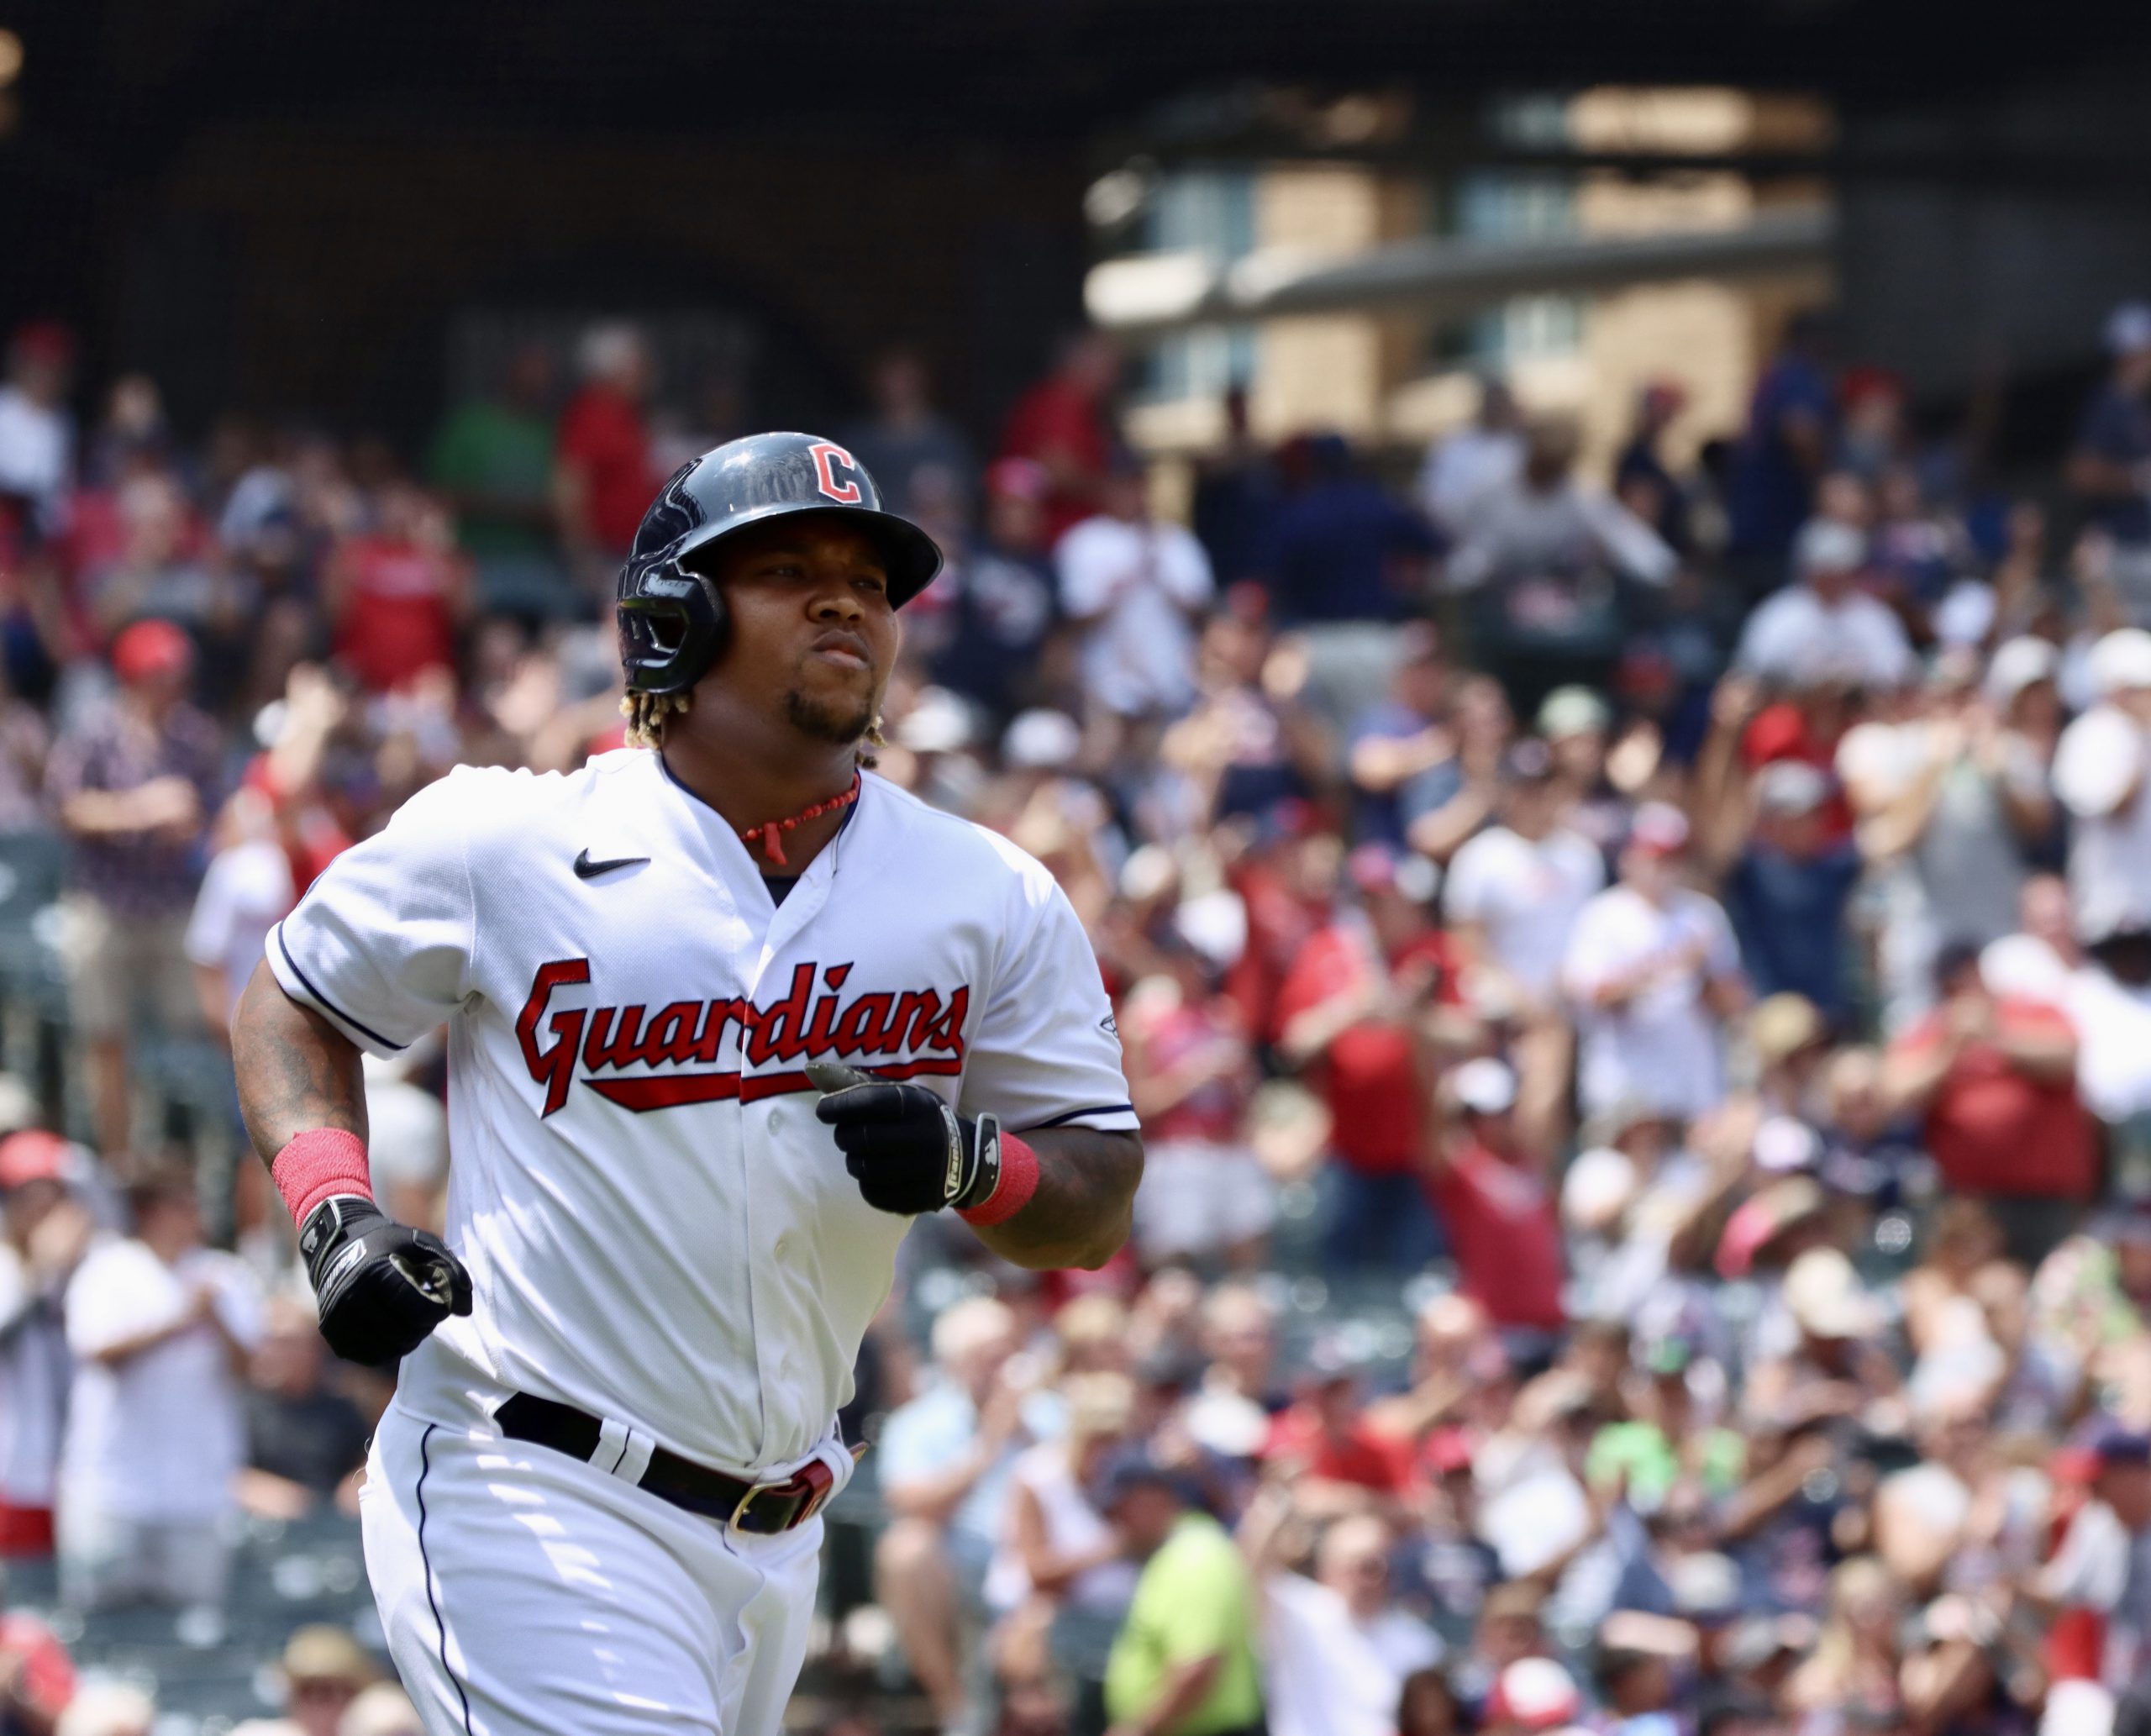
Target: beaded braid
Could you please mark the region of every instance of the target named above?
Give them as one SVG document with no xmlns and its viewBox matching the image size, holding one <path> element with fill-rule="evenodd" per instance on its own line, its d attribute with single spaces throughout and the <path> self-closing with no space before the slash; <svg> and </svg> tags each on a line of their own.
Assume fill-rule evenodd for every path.
<svg viewBox="0 0 2151 1736">
<path fill-rule="evenodd" d="M 653 749 L 660 745 L 667 714 L 684 713 L 690 708 L 690 693 L 659 694 L 630 692 L 623 697 L 619 708 L 627 721 L 626 742 L 628 746 Z M 878 763 L 872 750 L 886 745 L 878 714 L 868 726 L 858 755 L 858 765 L 870 770 Z"/>
</svg>

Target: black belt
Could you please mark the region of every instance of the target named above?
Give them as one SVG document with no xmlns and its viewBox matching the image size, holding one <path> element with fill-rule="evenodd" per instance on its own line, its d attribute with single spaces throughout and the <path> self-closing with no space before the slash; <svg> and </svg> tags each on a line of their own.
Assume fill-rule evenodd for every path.
<svg viewBox="0 0 2151 1736">
<path fill-rule="evenodd" d="M 723 1522 L 739 1532 L 773 1536 L 802 1525 L 816 1514 L 834 1489 L 834 1474 L 818 1458 L 780 1482 L 752 1484 L 692 1462 L 663 1448 L 654 1448 L 635 1486 L 686 1511 Z M 594 1464 L 607 1449 L 603 1421 L 572 1406 L 520 1391 L 510 1397 L 493 1414 L 502 1434 Z M 605 1470 L 613 1474 L 623 1453 L 616 1447 Z"/>
</svg>

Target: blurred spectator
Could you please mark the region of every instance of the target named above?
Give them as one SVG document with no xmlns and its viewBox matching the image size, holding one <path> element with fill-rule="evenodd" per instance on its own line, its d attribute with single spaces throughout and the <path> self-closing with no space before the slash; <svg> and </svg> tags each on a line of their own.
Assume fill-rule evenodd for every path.
<svg viewBox="0 0 2151 1736">
<path fill-rule="evenodd" d="M 72 1014 L 81 1039 L 97 1139 L 107 1158 L 124 1160 L 130 1147 L 128 1033 L 138 1002 L 150 1002 L 161 1029 L 184 1033 L 197 1023 L 197 997 L 183 944 L 184 926 L 195 888 L 194 855 L 215 790 L 218 754 L 214 727 L 184 700 L 193 659 L 184 634 L 166 622 L 139 622 L 114 644 L 112 665 L 121 687 L 116 702 L 60 734 L 48 761 L 47 791 L 60 827 L 72 842 L 66 942 Z"/>
<path fill-rule="evenodd" d="M 250 1365 L 245 1400 L 247 1470 L 240 1480 L 240 1499 L 248 1510 L 275 1518 L 301 1518 L 319 1502 L 333 1502 L 353 1510 L 371 1431 L 367 1418 L 350 1397 L 329 1385 L 326 1351 L 312 1310 L 301 1300 L 280 1296 L 269 1301 Z"/>
<path fill-rule="evenodd" d="M 1562 1296 L 1565 1264 L 1560 1230 L 1547 1174 L 1551 1153 L 1536 1149 L 1518 1123 L 1516 1076 L 1500 1060 L 1480 1056 L 1459 1066 L 1449 1081 L 1455 1124 L 1433 1151 L 1431 1186 L 1458 1268 L 1458 1291 L 1478 1302 L 1504 1336 L 1513 1360 L 1528 1364 L 1544 1360 L 1565 1320 Z"/>
<path fill-rule="evenodd" d="M 581 385 L 560 416 L 555 442 L 555 499 L 562 536 L 586 585 L 609 589 L 616 566 L 631 546 L 637 525 L 663 478 L 655 471 L 644 408 L 655 380 L 654 366 L 644 336 L 631 325 L 601 324 L 583 334 L 576 352 Z"/>
<path fill-rule="evenodd" d="M 1925 1113 L 1927 1147 L 1951 1187 L 1991 1198 L 2009 1236 L 2012 1254 L 2028 1262 L 2042 1257 L 2069 1231 L 2096 1190 L 2097 1155 L 2093 1128 L 2075 1090 L 2077 1039 L 2065 1014 L 2038 1002 L 1997 998 L 1981 980 L 1977 948 L 1954 941 L 1943 948 L 1934 970 L 1941 1005 L 1891 1044 L 1885 1087 L 1894 1105 Z"/>
<path fill-rule="evenodd" d="M 1139 464 L 1123 459 L 1094 486 L 1102 509 L 1070 529 L 1054 549 L 1062 608 L 1082 630 L 1081 663 L 1085 691 L 1095 703 L 1122 719 L 1177 715 L 1193 701 L 1194 618 L 1212 595 L 1212 576 L 1201 545 L 1184 527 L 1153 519 L 1148 508 L 1146 476 Z"/>
<path fill-rule="evenodd" d="M 555 371 L 552 351 L 541 342 L 519 343 L 506 360 L 497 393 L 470 397 L 452 408 L 434 436 L 427 462 L 426 476 L 454 513 L 456 541 L 482 567 L 515 576 L 549 564 L 554 553 L 555 431 L 552 418 Z"/>
<path fill-rule="evenodd" d="M 1461 846 L 1451 863 L 1443 896 L 1452 935 L 1471 981 L 1470 994 L 1475 1003 L 1496 1002 L 1517 1023 L 1540 1018 L 1558 1008 L 1561 966 L 1578 914 L 1606 883 L 1604 860 L 1594 844 L 1569 828 L 1564 793 L 1553 755 L 1543 742 L 1528 739 L 1511 749 L 1504 761 L 1496 819 Z"/>
<path fill-rule="evenodd" d="M 94 1233 L 94 1220 L 70 1182 L 71 1149 L 59 1135 L 32 1128 L 0 1138 L 0 1566 L 9 1557 L 45 1557 L 53 1553 L 55 1481 L 72 1367 L 65 1321 L 65 1293 Z"/>
<path fill-rule="evenodd" d="M 0 537 L 11 529 L 41 537 L 56 534 L 62 528 L 60 514 L 73 475 L 75 431 L 66 403 L 74 368 L 75 345 L 71 334 L 56 323 L 37 323 L 19 327 L 10 338 L 6 350 L 4 384 L 0 384 Z"/>
<path fill-rule="evenodd" d="M 1296 441 L 1281 460 L 1287 488 L 1272 522 L 1269 587 L 1279 621 L 1296 624 L 1392 620 L 1412 612 L 1423 590 L 1425 562 L 1436 546 L 1427 525 L 1355 464 L 1349 446 L 1341 435 L 1323 433 Z"/>
<path fill-rule="evenodd" d="M 87 1686 L 70 1702 L 55 1728 L 55 1736 L 153 1736 L 156 1721 L 155 1703 L 139 1687 L 118 1683 L 98 1683 Z"/>
<path fill-rule="evenodd" d="M 1221 447 L 1198 464 L 1191 516 L 1191 528 L 1202 543 L 1221 587 L 1260 578 L 1270 559 L 1272 521 L 1279 505 L 1279 481 L 1271 460 L 1251 434 L 1247 392 L 1237 385 L 1226 392 L 1223 402 L 1226 434 Z"/>
<path fill-rule="evenodd" d="M 1733 550 L 1761 564 L 1785 551 L 1813 509 L 1816 484 L 1834 457 L 1838 416 L 1829 361 L 1829 329 L 1823 315 L 1805 312 L 1789 319 L 1777 350 L 1754 388 L 1747 426 L 1734 454 L 1729 500 Z M 1758 591 L 1777 581 L 1765 564 L 1758 567 Z"/>
<path fill-rule="evenodd" d="M 1454 540 L 1470 531 L 1478 506 L 1495 491 L 1510 485 L 1523 469 L 1526 446 L 1522 410 L 1507 382 L 1490 375 L 1479 381 L 1479 401 L 1474 420 L 1435 442 L 1429 449 L 1417 481 L 1418 501 L 1429 519 Z"/>
<path fill-rule="evenodd" d="M 2063 731 L 2054 762 L 2054 786 L 2073 818 L 2068 871 L 2078 938 L 2091 943 L 2126 930 L 2151 927 L 2151 876 L 2143 870 L 2151 851 L 2151 632 L 2124 628 L 2103 636 L 2092 649 L 2089 668 L 2097 701 Z"/>
<path fill-rule="evenodd" d="M 1107 1474 L 1101 1503 L 1143 1565 L 1127 1620 L 1112 1649 L 1106 1678 L 1107 1704 L 1113 1733 L 1144 1732 L 1144 1736 L 1249 1736 L 1265 1727 L 1257 1655 L 1258 1613 L 1249 1569 L 1230 1537 L 1210 1515 L 1190 1509 L 1173 1476 L 1138 1449 L 1117 1460 Z"/>
<path fill-rule="evenodd" d="M 1317 1339 L 1305 1357 L 1293 1402 L 1274 1418 L 1260 1455 L 1270 1476 L 1292 1485 L 1296 1506 L 1308 1517 L 1324 1518 L 1369 1510 L 1386 1511 L 1405 1491 L 1412 1477 L 1407 1443 L 1379 1427 L 1366 1406 L 1365 1358 L 1341 1336 L 1332 1334 Z"/>
<path fill-rule="evenodd" d="M 1000 1544 L 1002 1508 L 1013 1466 L 1051 1414 L 1030 1382 L 1036 1370 L 1010 1366 L 1016 1355 L 1015 1318 L 1001 1302 L 979 1297 L 944 1310 L 933 1327 L 935 1384 L 890 1416 L 879 1441 L 880 1476 L 891 1523 L 875 1545 L 876 1594 L 891 1618 L 906 1658 L 944 1726 L 960 1715 L 965 1703 L 959 1650 L 959 1623 L 976 1624 L 990 1561 Z"/>
<path fill-rule="evenodd" d="M 896 346 L 878 355 L 870 366 L 866 381 L 871 414 L 849 425 L 839 438 L 876 479 L 886 509 L 901 513 L 913 513 L 915 480 L 922 471 L 934 471 L 943 485 L 952 487 L 957 499 L 968 504 L 976 492 L 977 464 L 967 441 L 952 422 L 934 408 L 926 362 L 916 350 Z"/>
<path fill-rule="evenodd" d="M 1265 1612 L 1265 1690 L 1271 1736 L 1383 1736 L 1394 1730 L 1406 1680 L 1440 1660 L 1444 1647 L 1426 1623 L 1398 1604 L 1392 1590 L 1390 1562 L 1396 1539 L 1382 1518 L 1360 1514 L 1335 1520 L 1324 1530 L 1315 1549 L 1311 1576 L 1255 1560 Z M 1252 1513 L 1246 1525 L 1252 1531 L 1261 1521 Z"/>
<path fill-rule="evenodd" d="M 297 1628 L 285 1645 L 280 1666 L 285 1697 L 284 1715 L 301 1736 L 339 1736 L 341 1722 L 359 1696 L 378 1679 L 379 1670 L 353 1636 L 344 1629 L 322 1623 Z"/>
<path fill-rule="evenodd" d="M 1722 1025 L 1746 997 L 1733 932 L 1722 908 L 1709 897 L 1679 883 L 1676 875 L 1688 844 L 1689 825 L 1678 811 L 1661 803 L 1639 808 L 1620 860 L 1620 883 L 1591 898 L 1576 918 L 1564 965 L 1564 983 L 1576 1007 L 1580 1039 L 1579 1093 L 1586 1113 L 1595 1113 L 1632 1097 L 1675 1118 L 1692 1118 L 1715 1106 L 1722 1092 Z"/>
<path fill-rule="evenodd" d="M 53 1736 L 57 1723 L 71 1704 L 98 1692 L 77 1693 L 76 1670 L 66 1649 L 46 1624 L 26 1614 L 0 1614 L 0 1736 Z M 147 1723 L 139 1723 L 140 1736 L 147 1736 Z"/>
<path fill-rule="evenodd" d="M 398 480 L 379 492 L 376 523 L 369 532 L 344 539 L 333 552 L 323 574 L 322 604 L 332 626 L 337 660 L 369 692 L 381 693 L 408 687 L 427 672 L 454 671 L 457 629 L 471 608 L 465 563 L 453 546 L 450 526 L 436 504 L 414 486 Z"/>
<path fill-rule="evenodd" d="M 2106 323 L 2105 344 L 2111 360 L 2109 374 L 2085 406 L 2064 472 L 2069 487 L 2113 544 L 2112 575 L 2133 623 L 2151 625 L 2151 305 L 2133 301 L 2115 308 Z"/>
<path fill-rule="evenodd" d="M 1817 518 L 1801 527 L 1792 550 L 1793 582 L 1764 600 L 1746 623 L 1735 659 L 1738 666 L 1775 683 L 1787 686 L 1823 669 L 1841 672 L 1862 686 L 1888 689 L 1906 681 L 1912 673 L 1912 653 L 1901 623 L 1886 607 L 1857 587 L 1868 560 L 1864 534 L 1832 520 Z"/>
<path fill-rule="evenodd" d="M 1801 994 L 1835 1024 L 1849 1011 L 1851 961 L 1846 942 L 1846 913 L 1862 871 L 1859 853 L 1848 840 L 1830 839 L 1826 813 L 1831 786 L 1824 774 L 1798 760 L 1780 760 L 1764 766 L 1754 781 L 1755 820 L 1749 842 L 1727 881 L 1726 902 L 1748 977 L 1759 995 Z"/>
<path fill-rule="evenodd" d="M 1031 460 L 1044 468 L 1050 485 L 1045 504 L 1045 537 L 1050 545 L 1081 521 L 1101 512 L 1108 512 L 1107 476 L 1115 455 L 1116 439 L 1111 422 L 1112 400 L 1120 377 L 1123 360 L 1115 341 L 1104 333 L 1085 329 L 1063 339 L 1053 371 L 1018 400 L 1004 428 L 999 456 Z"/>
<path fill-rule="evenodd" d="M 1645 386 L 1637 395 L 1634 422 L 1614 465 L 1614 492 L 1617 499 L 1639 521 L 1652 528 L 1669 547 L 1685 555 L 1692 547 L 1686 491 L 1670 470 L 1660 449 L 1665 434 L 1686 408 L 1686 395 L 1678 383 L 1659 380 Z"/>
<path fill-rule="evenodd" d="M 1475 597 L 1477 640 L 1481 654 L 1522 702 L 1534 705 L 1551 688 L 1576 679 L 1602 683 L 1610 676 L 1623 639 L 1628 617 L 1619 588 L 1622 582 L 1662 588 L 1673 581 L 1679 559 L 1654 530 L 1612 497 L 1575 476 L 1580 433 L 1570 421 L 1548 418 L 1531 427 L 1523 465 L 1512 480 L 1493 485 L 1474 502 L 1468 529 L 1446 564 L 1449 586 Z"/>
<path fill-rule="evenodd" d="M 1441 1007 L 1456 1008 L 1461 997 L 1454 953 L 1426 912 L 1433 880 L 1425 863 L 1370 844 L 1354 852 L 1348 865 L 1359 900 L 1338 910 L 1299 947 L 1277 997 L 1278 1055 L 1304 1073 L 1328 1104 L 1336 1163 L 1328 1177 L 1333 1197 L 1327 1244 L 1331 1266 L 1407 1273 L 1430 1257 L 1435 1241 L 1417 1180 L 1427 1141 L 1428 1046 L 1440 1040 Z"/>
<path fill-rule="evenodd" d="M 184 1170 L 150 1170 L 129 1191 L 135 1234 L 96 1246 L 70 1282 L 66 1302 L 68 1344 L 77 1362 L 60 1464 L 59 1545 L 64 1596 L 76 1607 L 100 1608 L 136 1598 L 213 1609 L 224 1602 L 230 1546 L 224 1527 L 231 1511 L 233 1481 L 245 1459 L 240 1378 L 260 1332 L 260 1297 L 250 1273 L 233 1257 L 204 1248 L 194 1178 Z"/>
<path fill-rule="evenodd" d="M 1397 657 L 1387 698 L 1359 713 L 1350 723 L 1347 771 L 1355 799 L 1354 840 L 1402 846 L 1407 819 L 1424 810 L 1426 787 L 1454 757 L 1457 744 L 1445 727 L 1449 671 L 1433 627 L 1413 622 L 1400 629 L 1396 643 Z"/>
<path fill-rule="evenodd" d="M 983 534 L 968 548 L 944 550 L 950 560 L 932 590 L 953 589 L 947 639 L 931 656 L 936 681 L 986 708 L 997 718 L 1009 717 L 1037 693 L 1039 654 L 1059 613 L 1056 578 L 1044 538 L 1044 504 L 1049 481 L 1044 468 L 1028 459 L 1003 459 L 986 471 Z"/>
<path fill-rule="evenodd" d="M 1233 1003 L 1210 986 L 1202 960 L 1183 942 L 1168 952 L 1171 971 L 1139 981 L 1124 997 L 1118 1018 L 1131 1097 L 1145 1129 L 1145 1186 L 1139 1191 L 1135 1239 L 1144 1260 L 1156 1265 L 1184 1260 L 1244 1268 L 1258 1264 L 1275 1212 L 1271 1186 L 1243 1137 L 1248 1101 L 1257 1079 L 1254 1059 Z"/>
<path fill-rule="evenodd" d="M 218 816 L 211 839 L 216 849 L 203 875 L 183 937 L 185 954 L 194 972 L 202 1021 L 222 1041 L 229 1042 L 229 1023 L 241 994 L 261 959 L 270 932 L 292 908 L 297 895 L 291 858 L 276 835 L 274 810 L 268 798 L 258 789 L 245 786 L 233 793 Z"/>
</svg>

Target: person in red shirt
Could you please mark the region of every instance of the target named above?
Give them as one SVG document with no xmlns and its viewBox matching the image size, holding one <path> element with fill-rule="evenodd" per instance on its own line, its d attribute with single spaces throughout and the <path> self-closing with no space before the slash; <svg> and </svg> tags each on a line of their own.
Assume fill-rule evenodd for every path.
<svg viewBox="0 0 2151 1736">
<path fill-rule="evenodd" d="M 1019 398 L 1005 428 L 999 457 L 1030 459 L 1044 468 L 1051 482 L 1044 506 L 1046 537 L 1049 545 L 1075 523 L 1097 511 L 1114 445 L 1109 405 L 1120 374 L 1121 355 L 1112 339 L 1102 333 L 1085 330 L 1065 340 L 1053 372 Z"/>
<path fill-rule="evenodd" d="M 1295 1506 L 1311 1518 L 1365 1509 L 1370 1495 L 1385 1500 L 1400 1500 L 1412 1482 L 1412 1442 L 1380 1432 L 1370 1424 L 1364 1409 L 1360 1360 L 1334 1339 L 1320 1339 L 1312 1347 L 1294 1402 L 1274 1418 L 1259 1455 L 1266 1466 L 1291 1475 Z"/>
<path fill-rule="evenodd" d="M 454 548 L 448 518 L 423 490 L 398 479 L 381 490 L 375 529 L 345 539 L 335 548 L 324 574 L 323 603 L 333 624 L 336 658 L 369 692 L 387 692 L 408 685 L 424 671 L 455 667 L 457 630 L 472 608 L 466 563 Z"/>
<path fill-rule="evenodd" d="M 1402 1273 L 1423 1266 L 1437 1249 L 1436 1230 L 1417 1180 L 1426 1137 L 1432 1021 L 1463 1017 L 1449 937 L 1433 926 L 1411 879 L 1411 866 L 1379 844 L 1361 846 L 1346 865 L 1359 898 L 1307 939 L 1294 959 L 1278 998 L 1279 1052 L 1325 1098 L 1333 1118 L 1334 1207 L 1328 1232 L 1328 1260 L 1333 1268 L 1370 1267 Z"/>
<path fill-rule="evenodd" d="M 1542 1359 L 1566 1322 L 1562 1301 L 1565 1265 L 1556 1200 L 1548 1183 L 1544 1155 L 1531 1149 L 1517 1121 L 1516 1077 L 1503 1061 L 1480 1057 L 1457 1069 L 1446 1086 L 1457 1110 L 1459 1125 L 1433 1147 L 1428 1186 L 1458 1265 L 1458 1291 L 1481 1305 L 1513 1358 L 1525 1365 Z"/>
<path fill-rule="evenodd" d="M 2094 1125 L 2080 1099 L 2075 1081 L 2077 1036 L 2064 1013 L 2041 1002 L 1992 994 L 1981 978 L 1977 947 L 1960 942 L 1944 946 L 1936 963 L 1936 981 L 1942 1004 L 1894 1041 L 1885 1060 L 1884 1089 L 1894 1108 L 1923 1113 L 1927 1148 L 1948 1186 L 1987 1198 L 2003 1228 L 2011 1259 L 2033 1266 L 2073 1228 L 2098 1189 L 2098 1152 Z"/>
<path fill-rule="evenodd" d="M 644 509 L 664 480 L 655 471 L 644 407 L 654 382 L 654 370 L 645 341 L 631 326 L 608 324 L 585 334 L 578 356 L 585 382 L 562 412 L 556 434 L 555 491 L 564 539 L 571 555 L 590 581 L 610 586 L 614 570 L 630 548 Z"/>
</svg>

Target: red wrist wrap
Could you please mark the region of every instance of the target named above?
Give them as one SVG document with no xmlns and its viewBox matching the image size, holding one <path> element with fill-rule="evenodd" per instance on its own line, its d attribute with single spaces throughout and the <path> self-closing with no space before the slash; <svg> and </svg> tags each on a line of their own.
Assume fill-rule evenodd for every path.
<svg viewBox="0 0 2151 1736">
<path fill-rule="evenodd" d="M 1036 1191 L 1039 1177 L 1037 1154 L 1024 1142 L 1012 1134 L 1002 1134 L 1000 1143 L 1001 1171 L 994 1192 L 977 1206 L 959 1211 L 958 1215 L 974 1227 L 993 1227 L 1010 1218 L 1028 1204 Z"/>
<path fill-rule="evenodd" d="M 297 1223 L 303 1224 L 309 1213 L 324 1200 L 333 1197 L 354 1195 L 372 1201 L 366 1147 L 356 1135 L 343 1128 L 318 1128 L 299 1133 L 281 1149 L 271 1164 L 272 1178 Z"/>
</svg>

